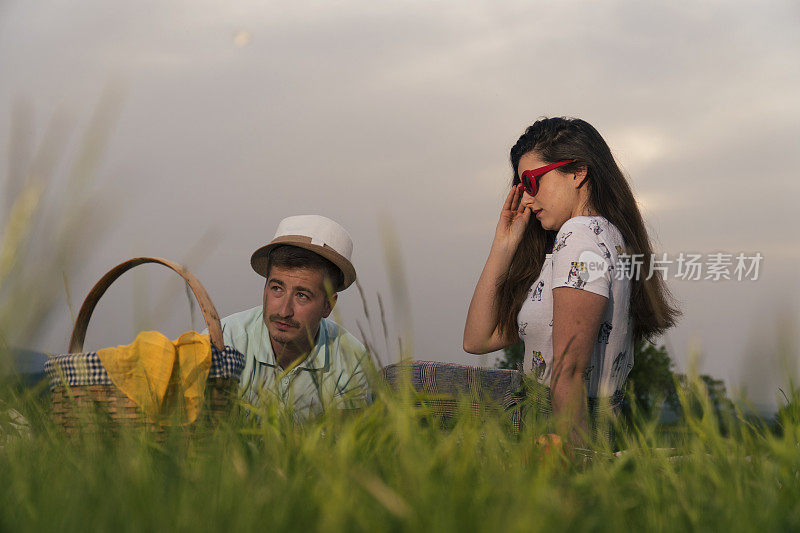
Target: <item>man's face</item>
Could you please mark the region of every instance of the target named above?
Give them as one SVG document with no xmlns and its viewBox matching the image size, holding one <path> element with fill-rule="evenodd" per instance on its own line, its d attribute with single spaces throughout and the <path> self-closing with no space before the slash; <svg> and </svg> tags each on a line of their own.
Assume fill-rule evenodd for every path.
<svg viewBox="0 0 800 533">
<path fill-rule="evenodd" d="M 274 349 L 283 349 L 308 351 L 314 343 L 322 318 L 329 316 L 336 299 L 335 293 L 329 298 L 325 289 L 323 273 L 317 269 L 305 268 L 285 268 L 276 266 L 269 269 L 263 299 L 263 315 Z"/>
</svg>

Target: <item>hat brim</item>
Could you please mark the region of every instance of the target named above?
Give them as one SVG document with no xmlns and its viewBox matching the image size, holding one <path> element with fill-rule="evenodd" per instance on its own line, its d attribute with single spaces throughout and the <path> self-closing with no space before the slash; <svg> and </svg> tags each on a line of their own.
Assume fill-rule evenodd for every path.
<svg viewBox="0 0 800 533">
<path fill-rule="evenodd" d="M 331 262 L 342 271 L 344 280 L 340 287 L 334 288 L 338 292 L 347 288 L 356 280 L 356 274 L 355 269 L 351 262 L 328 245 L 317 245 L 311 243 L 311 237 L 299 235 L 285 235 L 276 238 L 268 244 L 256 250 L 251 257 L 251 265 L 254 271 L 263 277 L 267 277 L 268 271 L 268 257 L 271 250 L 278 246 L 285 245 L 289 245 L 303 248 L 318 254 Z"/>
</svg>

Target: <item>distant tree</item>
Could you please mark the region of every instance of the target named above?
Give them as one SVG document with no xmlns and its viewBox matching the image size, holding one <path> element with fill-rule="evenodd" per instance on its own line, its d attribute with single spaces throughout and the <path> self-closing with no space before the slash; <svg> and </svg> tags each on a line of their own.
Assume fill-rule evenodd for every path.
<svg viewBox="0 0 800 533">
<path fill-rule="evenodd" d="M 734 415 L 735 409 L 734 403 L 728 398 L 726 387 L 723 381 L 715 379 L 707 375 L 700 375 L 699 379 L 703 386 L 708 397 L 710 405 L 722 432 L 727 432 L 727 422 L 730 417 Z M 697 416 L 701 415 L 702 411 L 702 407 L 697 397 L 689 395 L 688 400 L 688 408 Z M 676 374 L 676 380 L 679 386 L 684 389 L 688 389 L 691 385 L 688 377 L 683 374 Z"/>
<path fill-rule="evenodd" d="M 508 369 L 513 369 L 522 371 L 524 358 L 524 342 L 519 342 L 503 349 L 504 354 L 503 358 L 498 358 L 495 365 L 497 368 Z"/>
<path fill-rule="evenodd" d="M 728 396 L 724 381 L 715 379 L 707 375 L 700 375 L 700 378 L 703 382 L 714 410 L 717 415 L 724 414 L 732 414 L 734 411 L 734 405 Z"/>
<path fill-rule="evenodd" d="M 628 376 L 628 392 L 623 410 L 628 416 L 631 411 L 631 403 L 635 403 L 638 410 L 649 416 L 665 402 L 670 407 L 677 412 L 679 408 L 679 401 L 675 385 L 674 363 L 669 356 L 664 346 L 656 346 L 646 341 L 642 340 L 634 346 L 634 364 Z"/>
</svg>

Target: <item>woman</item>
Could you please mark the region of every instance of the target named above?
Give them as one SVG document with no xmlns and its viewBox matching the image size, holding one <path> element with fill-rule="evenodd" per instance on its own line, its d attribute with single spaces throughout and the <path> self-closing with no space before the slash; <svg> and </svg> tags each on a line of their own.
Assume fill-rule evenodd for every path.
<svg viewBox="0 0 800 533">
<path fill-rule="evenodd" d="M 574 444 L 580 444 L 588 433 L 586 410 L 587 397 L 619 406 L 625 380 L 633 364 L 633 350 L 635 341 L 654 338 L 673 325 L 679 314 L 662 279 L 657 275 L 648 277 L 652 248 L 631 189 L 606 144 L 596 129 L 582 119 L 544 118 L 530 126 L 511 149 L 510 157 L 514 174 L 512 188 L 505 201 L 488 258 L 474 292 L 466 321 L 463 345 L 467 352 L 479 354 L 495 351 L 524 340 L 525 366 L 548 391 L 557 432 Z M 630 267 L 640 260 L 640 272 Z"/>
</svg>

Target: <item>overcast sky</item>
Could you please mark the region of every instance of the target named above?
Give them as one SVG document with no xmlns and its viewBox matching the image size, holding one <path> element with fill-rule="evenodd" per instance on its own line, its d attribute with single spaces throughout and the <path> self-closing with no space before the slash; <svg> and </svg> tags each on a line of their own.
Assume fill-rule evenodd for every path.
<svg viewBox="0 0 800 533">
<path fill-rule="evenodd" d="M 78 228 L 76 238 L 91 239 L 90 250 L 67 276 L 74 308 L 106 269 L 135 255 L 157 255 L 185 262 L 206 285 L 222 316 L 259 304 L 263 283 L 248 265 L 251 252 L 270 240 L 279 219 L 294 214 L 321 213 L 347 226 L 355 241 L 354 262 L 374 315 L 375 336 L 381 340 L 376 293 L 392 308 L 403 308 L 403 299 L 390 290 L 384 253 L 393 233 L 406 283 L 416 358 L 491 365 L 496 357 L 474 357 L 460 350 L 467 305 L 485 259 L 510 176 L 508 151 L 522 131 L 539 116 L 571 115 L 588 120 L 603 134 L 632 183 L 658 253 L 762 253 L 759 281 L 669 281 L 685 316 L 663 340 L 681 370 L 687 369 L 690 351 L 700 353 L 699 368 L 737 388 L 745 385 L 755 402 L 771 402 L 786 378 L 778 354 L 781 344 L 797 359 L 800 243 L 796 229 L 800 158 L 800 8 L 796 2 L 443 2 L 94 2 L 28 2 L 8 0 L 0 4 L 0 141 L 10 174 L 24 157 L 7 147 L 40 145 L 49 121 L 62 114 L 70 127 L 65 154 L 52 176 L 65 183 L 90 119 L 100 106 L 111 125 L 94 179 L 103 233 Z M 86 340 L 89 347 L 128 343 L 139 327 L 157 328 L 173 336 L 189 326 L 189 313 L 181 283 L 154 266 L 120 281 L 100 304 Z M 34 348 L 64 352 L 71 325 L 67 297 L 61 292 L 53 322 Z M 339 295 L 341 321 L 355 333 L 366 320 L 355 287 Z M 401 312 L 388 310 L 393 339 L 403 330 Z"/>
</svg>

